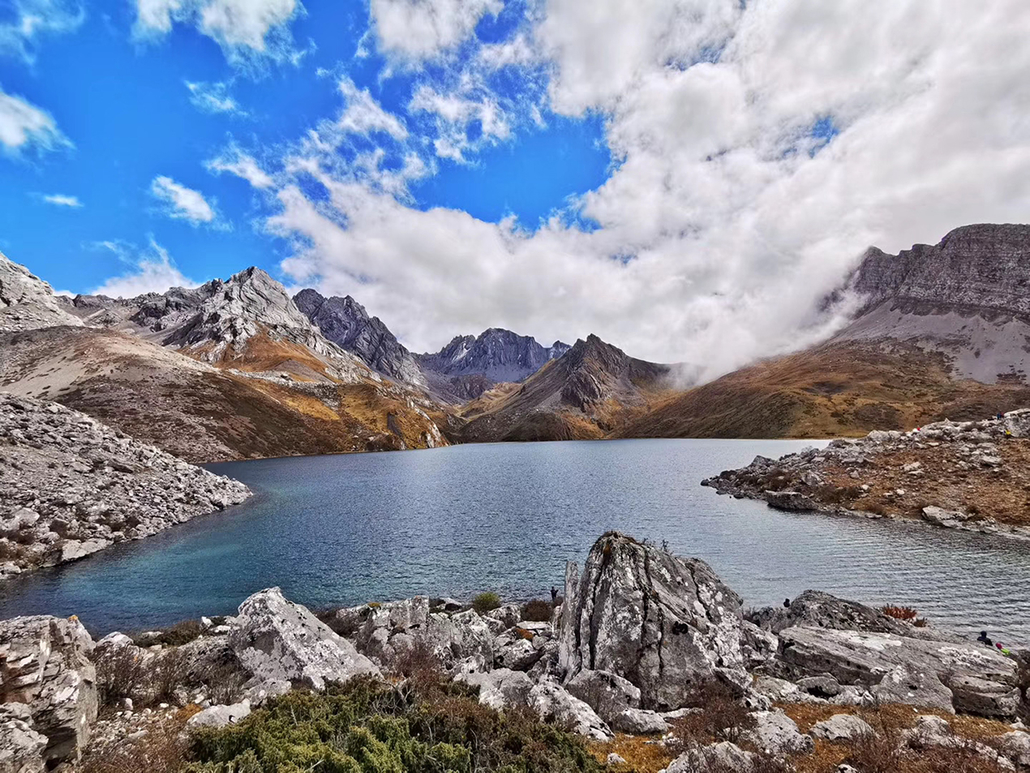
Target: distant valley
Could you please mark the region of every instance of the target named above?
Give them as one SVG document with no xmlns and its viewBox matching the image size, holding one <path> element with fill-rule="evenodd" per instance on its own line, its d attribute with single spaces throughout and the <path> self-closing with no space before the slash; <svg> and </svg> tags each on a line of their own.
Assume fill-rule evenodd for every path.
<svg viewBox="0 0 1030 773">
<path fill-rule="evenodd" d="M 198 287 L 125 299 L 56 296 L 47 284 L 5 257 L 0 260 L 0 387 L 19 396 L 54 400 L 190 461 L 434 447 L 451 443 L 639 437 L 828 437 L 911 427 L 934 420 L 974 418 L 1030 404 L 1025 372 L 1029 357 L 1030 226 L 982 225 L 956 229 L 935 246 L 918 245 L 895 256 L 871 248 L 826 305 L 828 314 L 854 307 L 848 322 L 831 339 L 809 349 L 755 363 L 703 385 L 683 389 L 686 367 L 642 361 L 593 335 L 569 345 L 558 340 L 548 346 L 508 330 L 493 328 L 476 335 L 459 335 L 437 353 L 411 353 L 384 323 L 351 297 L 328 297 L 308 288 L 291 297 L 283 286 L 257 267 Z"/>
</svg>

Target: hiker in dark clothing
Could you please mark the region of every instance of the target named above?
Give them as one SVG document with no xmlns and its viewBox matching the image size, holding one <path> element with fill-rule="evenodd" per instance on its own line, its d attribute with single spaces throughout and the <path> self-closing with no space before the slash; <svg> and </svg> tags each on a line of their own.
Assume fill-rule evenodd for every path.
<svg viewBox="0 0 1030 773">
<path fill-rule="evenodd" d="M 980 635 L 977 640 L 978 642 L 983 644 L 987 646 L 993 646 L 993 642 L 987 635 L 987 631 L 981 631 Z"/>
<path fill-rule="evenodd" d="M 788 598 L 784 600 L 783 605 L 784 608 L 790 608 L 791 604 L 790 599 Z"/>
<path fill-rule="evenodd" d="M 552 586 L 551 590 L 552 604 L 556 603 L 558 595 L 558 589 L 554 586 Z"/>
</svg>

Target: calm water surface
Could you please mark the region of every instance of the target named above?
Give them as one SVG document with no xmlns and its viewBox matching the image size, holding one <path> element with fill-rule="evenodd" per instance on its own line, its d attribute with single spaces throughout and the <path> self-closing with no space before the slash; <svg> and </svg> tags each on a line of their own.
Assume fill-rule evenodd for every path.
<svg viewBox="0 0 1030 773">
<path fill-rule="evenodd" d="M 797 441 L 628 440 L 624 441 L 477 445 L 412 452 L 296 458 L 210 465 L 212 470 L 244 480 L 257 494 L 250 502 L 221 514 L 204 517 L 144 541 L 124 544 L 89 559 L 12 582 L 0 589 L 0 617 L 31 613 L 76 614 L 96 633 L 144 629 L 190 617 L 231 613 L 249 593 L 278 584 L 290 598 L 314 607 L 398 598 L 419 593 L 463 597 L 491 589 L 512 600 L 547 595 L 551 586 L 561 584 L 566 559 L 583 560 L 593 540 L 610 528 L 667 543 L 679 554 L 704 558 L 751 606 L 777 604 L 809 587 L 872 603 L 900 603 L 916 607 L 935 622 L 969 632 L 986 628 L 1005 643 L 1030 642 L 1030 546 L 989 537 L 930 529 L 925 526 L 776 512 L 759 503 L 722 497 L 697 484 L 705 476 L 748 463 L 758 453 L 774 457 L 811 444 Z"/>
</svg>

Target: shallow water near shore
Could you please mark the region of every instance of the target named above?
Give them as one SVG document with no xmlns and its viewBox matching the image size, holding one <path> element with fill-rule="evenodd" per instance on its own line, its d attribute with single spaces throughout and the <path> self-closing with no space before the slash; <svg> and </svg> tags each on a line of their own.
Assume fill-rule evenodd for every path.
<svg viewBox="0 0 1030 773">
<path fill-rule="evenodd" d="M 1030 644 L 1030 545 L 992 537 L 935 529 L 919 524 L 776 512 L 761 503 L 719 496 L 698 481 L 724 469 L 745 465 L 757 454 L 776 456 L 820 443 L 797 441 L 692 440 L 630 440 L 622 441 L 477 445 L 410 452 L 294 458 L 208 465 L 213 471 L 240 479 L 256 491 L 253 500 L 223 513 L 202 517 L 144 541 L 124 544 L 73 564 L 44 571 L 0 585 L 0 617 L 27 614 L 78 615 L 94 633 L 142 630 L 201 615 L 230 614 L 249 593 L 278 584 L 289 598 L 315 608 L 424 594 L 466 597 L 491 589 L 511 600 L 547 596 L 552 585 L 561 586 L 566 559 L 582 562 L 595 538 L 610 529 L 668 544 L 675 553 L 704 558 L 749 606 L 776 604 L 810 587 L 868 603 L 912 605 L 935 624 L 972 634 L 984 628 L 1004 643 Z"/>
</svg>

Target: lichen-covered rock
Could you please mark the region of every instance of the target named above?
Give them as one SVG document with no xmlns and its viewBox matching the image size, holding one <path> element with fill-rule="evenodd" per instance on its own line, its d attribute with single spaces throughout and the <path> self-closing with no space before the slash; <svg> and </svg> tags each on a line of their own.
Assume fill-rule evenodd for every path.
<svg viewBox="0 0 1030 773">
<path fill-rule="evenodd" d="M 42 773 L 46 768 L 43 755 L 48 743 L 47 737 L 32 728 L 32 717 L 28 706 L 18 703 L 0 704 L 0 771 L 7 773 Z"/>
<path fill-rule="evenodd" d="M 656 710 L 677 709 L 693 696 L 700 685 L 717 679 L 742 691 L 749 682 L 741 646 L 743 624 L 740 598 L 721 582 L 709 566 L 698 559 L 680 559 L 659 548 L 614 532 L 602 536 L 590 550 L 582 578 L 568 576 L 561 620 L 559 667 L 568 682 L 583 669 L 608 671 L 628 680 L 641 690 L 641 707 Z"/>
<path fill-rule="evenodd" d="M 89 657 L 94 645 L 90 635 L 76 618 L 64 619 L 46 616 L 15 617 L 0 623 L 0 701 L 11 704 L 25 704 L 30 712 L 32 729 L 47 738 L 43 758 L 50 768 L 65 761 L 77 761 L 90 735 L 98 710 L 95 669 Z"/>
<path fill-rule="evenodd" d="M 664 717 L 657 712 L 644 709 L 632 708 L 626 708 L 614 716 L 609 723 L 614 731 L 636 735 L 661 735 L 670 731 L 670 726 Z"/>
<path fill-rule="evenodd" d="M 615 674 L 603 671 L 591 670 L 584 670 L 575 675 L 565 686 L 569 693 L 590 705 L 601 718 L 610 723 L 627 709 L 636 709 L 640 708 L 641 690 L 625 679 Z"/>
<path fill-rule="evenodd" d="M 479 701 L 484 705 L 497 710 L 529 705 L 529 696 L 534 684 L 525 673 L 503 668 L 499 668 L 489 672 L 476 672 L 459 675 L 455 677 L 457 681 L 479 688 Z"/>
<path fill-rule="evenodd" d="M 682 754 L 668 766 L 665 773 L 696 773 L 709 770 L 720 771 L 734 771 L 734 773 L 751 773 L 755 765 L 755 755 L 744 750 L 732 743 L 726 741 L 705 746 L 693 748 L 688 750 Z"/>
<path fill-rule="evenodd" d="M 776 607 L 763 608 L 749 614 L 749 619 L 764 629 L 777 633 L 786 628 L 803 626 L 855 631 L 890 633 L 907 636 L 911 627 L 869 606 L 843 599 L 821 591 L 806 590 L 791 601 L 788 608 Z"/>
<path fill-rule="evenodd" d="M 775 755 L 786 754 L 809 753 L 814 750 L 814 742 L 811 737 L 800 733 L 796 723 L 780 710 L 753 712 L 751 715 L 755 722 L 755 726 L 746 733 L 746 737 L 761 750 Z"/>
<path fill-rule="evenodd" d="M 778 662 L 787 671 L 798 677 L 831 674 L 841 685 L 855 685 L 869 688 L 882 699 L 918 706 L 956 711 L 1003 719 L 1014 718 L 1020 703 L 1016 662 L 988 648 L 945 641 L 918 639 L 892 634 L 805 627 L 793 627 L 779 632 L 781 647 Z"/>
<path fill-rule="evenodd" d="M 584 702 L 574 697 L 558 684 L 551 682 L 542 682 L 531 689 L 528 701 L 530 708 L 544 721 L 571 728 L 575 733 L 600 741 L 607 741 L 613 739 L 613 734 L 605 722 Z"/>
<path fill-rule="evenodd" d="M 350 642 L 338 636 L 304 607 L 286 600 L 278 587 L 258 592 L 244 601 L 239 608 L 239 613 L 232 621 L 228 641 L 242 666 L 253 676 L 247 688 L 255 699 L 280 694 L 297 685 L 320 690 L 330 681 L 345 682 L 353 677 L 364 674 L 379 675 L 379 669 L 366 657 L 358 652 Z"/>
<path fill-rule="evenodd" d="M 998 742 L 1000 751 L 1014 763 L 1021 770 L 1030 769 L 1030 734 L 1017 730 L 1002 735 Z"/>
<path fill-rule="evenodd" d="M 808 733 L 814 738 L 821 739 L 833 742 L 852 741 L 867 735 L 873 735 L 875 731 L 866 721 L 857 716 L 848 714 L 837 714 L 828 719 L 815 723 Z"/>
<path fill-rule="evenodd" d="M 251 714 L 251 707 L 248 700 L 237 704 L 211 706 L 197 713 L 188 720 L 187 724 L 188 728 L 221 728 L 231 724 L 235 724 Z"/>
<path fill-rule="evenodd" d="M 452 669 L 460 662 L 472 659 L 483 664 L 480 670 L 489 670 L 493 662 L 493 636 L 489 627 L 475 611 L 471 609 L 453 614 L 439 613 L 430 614 L 426 629 L 426 639 L 445 668 Z"/>
</svg>

